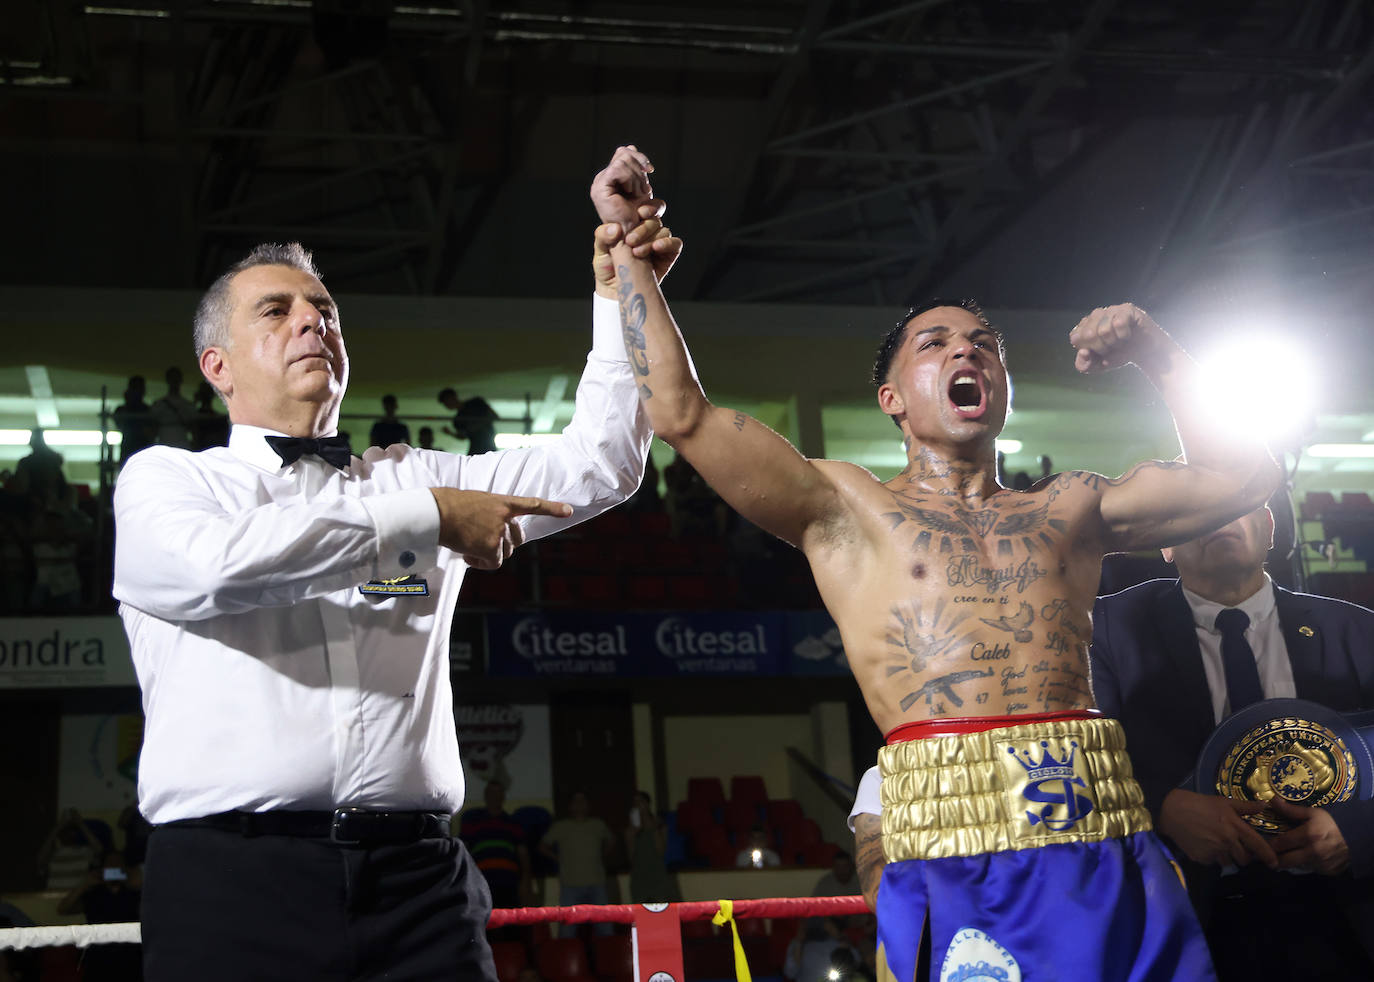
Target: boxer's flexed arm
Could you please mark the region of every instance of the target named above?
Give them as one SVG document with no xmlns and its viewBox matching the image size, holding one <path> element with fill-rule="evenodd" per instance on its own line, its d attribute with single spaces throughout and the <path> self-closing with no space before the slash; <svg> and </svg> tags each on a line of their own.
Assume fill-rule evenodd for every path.
<svg viewBox="0 0 1374 982">
<path fill-rule="evenodd" d="M 843 496 L 822 467 L 804 457 L 784 437 L 745 413 L 711 404 L 701 388 L 684 342 L 659 289 L 649 261 L 636 257 L 634 249 L 658 234 L 657 221 L 649 220 L 634 229 L 625 240 L 612 246 L 626 348 L 640 384 L 640 396 L 656 434 L 680 453 L 727 503 L 750 522 L 803 549 L 810 531 L 834 532 L 834 525 L 850 513 Z"/>
<path fill-rule="evenodd" d="M 1260 440 L 1221 425 L 1202 400 L 1207 384 L 1196 364 L 1145 312 L 1130 303 L 1094 310 L 1073 329 L 1069 338 L 1076 350 L 1075 368 L 1084 373 L 1095 373 L 1134 363 L 1154 386 L 1170 409 L 1183 450 L 1183 461 L 1147 461 L 1113 481 L 1090 474 L 1084 479 L 1098 490 L 1107 550 L 1127 550 L 1175 545 L 1211 531 L 1263 504 L 1277 485 L 1280 471 Z"/>
<path fill-rule="evenodd" d="M 654 169 L 647 156 L 633 146 L 619 147 L 608 166 L 593 179 L 590 196 L 604 225 L 597 231 L 596 253 L 610 252 L 627 353 L 638 381 L 641 398 L 656 434 L 680 452 L 730 506 L 751 522 L 802 548 L 809 530 L 832 522 L 846 512 L 841 496 L 824 471 L 805 458 L 781 436 L 744 413 L 714 406 L 706 399 L 681 336 L 667 308 L 657 281 L 681 245 L 663 232 L 661 203 L 654 199 L 648 176 Z M 606 278 L 598 272 L 598 290 Z"/>
</svg>

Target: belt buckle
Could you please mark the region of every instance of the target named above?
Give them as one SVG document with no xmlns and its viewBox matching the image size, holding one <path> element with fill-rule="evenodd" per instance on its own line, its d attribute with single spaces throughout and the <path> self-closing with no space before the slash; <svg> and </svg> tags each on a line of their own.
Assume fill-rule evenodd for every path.
<svg viewBox="0 0 1374 982">
<path fill-rule="evenodd" d="M 355 807 L 343 807 L 334 810 L 329 833 L 329 840 L 335 844 L 352 845 L 360 844 L 363 840 L 356 835 L 349 835 L 346 828 L 352 816 L 365 814 L 367 810 Z"/>
</svg>

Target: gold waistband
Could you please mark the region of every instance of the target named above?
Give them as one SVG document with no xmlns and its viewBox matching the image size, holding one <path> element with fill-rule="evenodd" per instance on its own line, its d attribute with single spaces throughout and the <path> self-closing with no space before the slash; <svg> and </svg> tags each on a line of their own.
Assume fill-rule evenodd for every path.
<svg viewBox="0 0 1374 982">
<path fill-rule="evenodd" d="M 913 740 L 884 747 L 879 753 L 884 851 L 888 861 L 941 858 L 1037 847 L 1054 843 L 1096 841 L 1151 829 L 1151 821 L 1126 753 L 1124 733 L 1117 721 L 1108 719 L 1073 719 L 1000 727 L 980 732 Z"/>
</svg>

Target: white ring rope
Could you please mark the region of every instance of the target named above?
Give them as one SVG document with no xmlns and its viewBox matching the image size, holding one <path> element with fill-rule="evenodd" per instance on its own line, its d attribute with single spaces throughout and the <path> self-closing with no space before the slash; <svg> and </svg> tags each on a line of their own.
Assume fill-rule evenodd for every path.
<svg viewBox="0 0 1374 982">
<path fill-rule="evenodd" d="M 55 946 L 73 946 L 84 947 L 94 944 L 119 943 L 141 943 L 141 926 L 138 922 L 90 925 L 86 924 L 0 929 L 0 950 Z"/>
</svg>

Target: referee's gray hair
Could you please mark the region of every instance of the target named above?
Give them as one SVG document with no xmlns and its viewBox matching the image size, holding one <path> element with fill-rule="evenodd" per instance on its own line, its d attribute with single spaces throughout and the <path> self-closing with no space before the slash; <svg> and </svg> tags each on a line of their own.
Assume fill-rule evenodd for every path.
<svg viewBox="0 0 1374 982">
<path fill-rule="evenodd" d="M 253 267 L 265 265 L 281 265 L 296 269 L 323 280 L 313 262 L 312 254 L 298 242 L 259 244 L 243 259 L 235 263 L 217 278 L 202 297 L 197 307 L 194 319 L 194 336 L 195 352 L 198 359 L 207 348 L 213 346 L 227 346 L 229 339 L 228 325 L 231 312 L 229 283 L 239 273 Z"/>
</svg>

